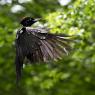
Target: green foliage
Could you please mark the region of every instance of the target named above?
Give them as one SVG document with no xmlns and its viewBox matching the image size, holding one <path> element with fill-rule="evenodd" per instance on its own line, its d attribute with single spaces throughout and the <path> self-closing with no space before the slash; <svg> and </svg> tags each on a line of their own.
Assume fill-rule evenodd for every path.
<svg viewBox="0 0 95 95">
<path fill-rule="evenodd" d="M 0 95 L 53 95 L 95 95 L 95 32 L 95 24 L 94 26 L 95 20 L 95 0 L 72 0 L 68 5 L 64 6 L 60 6 L 57 0 L 31 0 L 30 2 L 22 3 L 18 3 L 20 2 L 14 0 L 11 4 L 6 3 L 5 5 L 0 4 Z M 51 28 L 51 32 L 54 33 L 63 33 L 71 35 L 75 37 L 76 37 L 75 43 L 71 44 L 73 49 L 68 56 L 65 55 L 62 60 L 59 60 L 58 62 L 47 64 L 40 64 L 26 65 L 23 71 L 22 79 L 19 87 L 18 88 L 15 82 L 15 66 L 14 62 L 15 56 L 15 43 L 14 45 L 16 30 L 20 27 L 19 23 L 20 19 L 24 16 L 42 17 L 42 21 L 38 24 L 45 24 L 46 26 Z M 24 10 L 17 12 L 12 12 L 11 9 L 14 5 L 18 5 L 16 4 L 23 6 Z"/>
</svg>

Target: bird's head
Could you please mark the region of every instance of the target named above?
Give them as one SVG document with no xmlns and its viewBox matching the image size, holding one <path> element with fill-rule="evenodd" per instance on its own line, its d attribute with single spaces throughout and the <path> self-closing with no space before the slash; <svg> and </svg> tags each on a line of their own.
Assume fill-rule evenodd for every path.
<svg viewBox="0 0 95 95">
<path fill-rule="evenodd" d="M 30 26 L 36 22 L 40 20 L 40 18 L 35 19 L 30 17 L 25 17 L 21 20 L 20 24 L 24 26 L 25 27 L 29 27 Z"/>
</svg>

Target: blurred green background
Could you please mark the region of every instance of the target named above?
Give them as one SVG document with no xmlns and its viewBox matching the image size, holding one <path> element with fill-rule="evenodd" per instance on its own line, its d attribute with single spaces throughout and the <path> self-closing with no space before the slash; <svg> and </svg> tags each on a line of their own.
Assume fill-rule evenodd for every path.
<svg viewBox="0 0 95 95">
<path fill-rule="evenodd" d="M 95 0 L 0 0 L 0 95 L 95 95 Z M 14 62 L 15 56 L 15 44 L 14 42 L 17 29 L 21 28 L 21 26 L 18 22 L 25 16 L 30 16 L 36 18 L 41 17 L 42 19 L 41 21 L 35 24 L 36 25 L 42 26 L 43 25 L 52 28 L 51 32 L 56 33 L 54 32 L 65 33 L 71 35 L 79 36 L 78 37 L 75 44 L 74 42 L 72 46 L 73 48 L 74 49 L 70 52 L 69 56 L 64 56 L 63 59 L 55 63 L 46 64 L 42 64 L 28 65 L 24 67 L 21 83 L 20 81 L 20 85 L 18 88 L 15 82 L 16 79 L 15 74 L 15 66 Z"/>
</svg>

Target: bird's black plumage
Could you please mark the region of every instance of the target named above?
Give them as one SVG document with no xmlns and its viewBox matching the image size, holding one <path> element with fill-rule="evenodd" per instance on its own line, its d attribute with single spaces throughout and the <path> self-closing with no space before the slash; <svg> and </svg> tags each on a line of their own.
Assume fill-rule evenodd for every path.
<svg viewBox="0 0 95 95">
<path fill-rule="evenodd" d="M 23 28 L 19 30 L 18 29 L 16 40 L 16 59 L 15 61 L 16 65 L 16 69 L 17 79 L 18 81 L 21 76 L 21 72 L 23 65 L 25 57 L 32 63 L 41 62 L 49 62 L 51 60 L 56 60 L 62 57 L 64 53 L 65 54 L 68 54 L 68 52 L 70 49 L 70 48 L 69 44 L 68 44 L 70 40 L 66 38 L 68 38 L 69 37 L 63 34 L 53 34 L 49 33 L 49 29 L 43 28 L 35 28 L 37 29 L 30 28 L 28 27 L 27 29 L 27 26 L 31 26 L 34 22 L 33 21 L 35 20 L 29 17 L 25 18 L 24 18 L 21 22 L 21 23 L 23 26 Z"/>
<path fill-rule="evenodd" d="M 25 17 L 21 20 L 20 24 L 24 26 L 25 27 L 31 26 L 33 24 L 39 20 L 41 18 L 36 19 L 29 17 Z"/>
</svg>

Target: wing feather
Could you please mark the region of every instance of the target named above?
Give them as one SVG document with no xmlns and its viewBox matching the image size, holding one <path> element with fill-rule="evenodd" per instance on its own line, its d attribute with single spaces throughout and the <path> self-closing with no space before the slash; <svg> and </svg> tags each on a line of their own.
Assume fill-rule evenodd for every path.
<svg viewBox="0 0 95 95">
<path fill-rule="evenodd" d="M 33 51 L 30 47 L 29 50 L 30 51 L 32 51 L 32 56 L 31 56 L 32 58 L 31 59 L 35 61 L 33 62 L 38 62 L 42 61 L 46 62 L 50 60 L 56 60 L 62 58 L 62 57 L 64 54 L 68 55 L 68 54 L 71 49 L 70 45 L 69 44 L 72 40 L 71 41 L 70 37 L 64 34 L 53 34 L 46 32 L 46 30 L 44 28 L 40 29 L 42 28 L 38 29 L 34 29 L 28 28 L 30 29 L 26 28 L 28 29 L 26 30 L 29 35 L 33 35 L 29 37 L 32 38 L 34 34 L 35 37 L 33 37 L 38 39 L 36 41 L 35 39 L 34 45 L 35 49 L 36 47 L 37 49 Z M 31 42 L 34 40 L 29 40 L 29 45 L 33 45 L 32 44 Z M 40 44 L 42 45 L 38 45 L 38 42 L 42 43 Z"/>
</svg>

